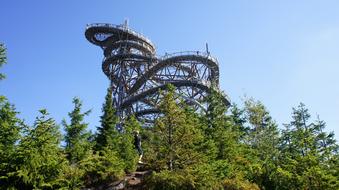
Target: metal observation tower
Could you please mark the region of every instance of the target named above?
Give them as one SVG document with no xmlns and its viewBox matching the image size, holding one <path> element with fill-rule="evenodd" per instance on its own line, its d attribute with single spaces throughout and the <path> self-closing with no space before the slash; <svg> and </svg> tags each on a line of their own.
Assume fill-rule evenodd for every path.
<svg viewBox="0 0 339 190">
<path fill-rule="evenodd" d="M 112 93 L 113 103 L 120 118 L 122 121 L 128 114 L 133 114 L 146 125 L 151 123 L 161 114 L 158 107 L 161 96 L 160 90 L 166 90 L 166 84 L 172 84 L 176 89 L 176 94 L 184 100 L 189 105 L 198 111 L 206 111 L 207 107 L 205 99 L 211 89 L 219 91 L 219 69 L 217 60 L 210 55 L 209 52 L 191 51 L 168 54 L 161 56 L 156 56 L 156 47 L 148 38 L 128 28 L 127 24 L 122 25 L 100 24 L 87 24 L 85 35 L 88 41 L 95 45 L 100 46 L 103 50 L 104 58 L 102 62 L 102 70 L 109 79 L 112 89 Z M 230 104 L 229 98 L 224 94 L 224 101 L 226 105 Z"/>
</svg>

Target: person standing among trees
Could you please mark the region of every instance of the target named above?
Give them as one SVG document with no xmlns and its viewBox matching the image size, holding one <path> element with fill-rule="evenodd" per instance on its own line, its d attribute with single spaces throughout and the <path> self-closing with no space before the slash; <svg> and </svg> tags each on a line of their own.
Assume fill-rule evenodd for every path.
<svg viewBox="0 0 339 190">
<path fill-rule="evenodd" d="M 141 138 L 138 130 L 135 130 L 134 133 L 134 143 L 135 147 L 137 150 L 139 155 L 139 159 L 138 163 L 142 164 L 143 162 L 141 160 L 143 156 L 143 151 L 141 147 Z"/>
</svg>

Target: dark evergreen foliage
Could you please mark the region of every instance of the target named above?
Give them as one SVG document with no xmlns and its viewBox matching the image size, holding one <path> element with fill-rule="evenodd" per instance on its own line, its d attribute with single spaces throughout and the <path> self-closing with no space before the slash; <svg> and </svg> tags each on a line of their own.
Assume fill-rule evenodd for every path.
<svg viewBox="0 0 339 190">
<path fill-rule="evenodd" d="M 121 180 L 126 174 L 136 170 L 138 158 L 133 142 L 133 131 L 139 130 L 142 137 L 145 163 L 143 167 L 154 171 L 143 182 L 143 189 L 203 189 L 252 190 L 260 189 L 291 190 L 303 189 L 326 190 L 339 189 L 339 148 L 333 132 L 325 132 L 326 123 L 317 117 L 314 121 L 304 103 L 292 109 L 292 119 L 281 131 L 262 102 L 251 99 L 245 99 L 243 108 L 236 105 L 227 108 L 223 102 L 222 94 L 213 90 L 206 99 L 209 105 L 206 114 L 195 112 L 178 97 L 173 86 L 169 85 L 166 91 L 162 92 L 162 100 L 158 107 L 163 113 L 157 120 L 153 127 L 142 128 L 138 120 L 131 115 L 119 122 L 112 102 L 112 90 L 108 88 L 102 110 L 101 124 L 94 139 L 87 130 L 88 124 L 83 121 L 90 111 L 82 112 L 82 102 L 77 98 L 73 98 L 74 108 L 69 114 L 70 123 L 63 121 L 65 132 L 65 147 L 61 146 L 62 137 L 58 126 L 45 109 L 41 110 L 32 127 L 24 124 L 17 116 L 18 113 L 5 97 L 0 96 L 0 189 L 82 189 L 87 187 L 96 188 Z M 0 66 L 6 62 L 5 48 L 1 43 L 0 50 Z M 115 128 L 118 122 L 124 127 L 120 132 Z"/>
<path fill-rule="evenodd" d="M 16 171 L 16 166 L 15 159 L 17 148 L 17 144 L 21 136 L 20 133 L 23 127 L 24 127 L 23 122 L 19 119 L 17 117 L 18 112 L 15 110 L 14 106 L 10 104 L 6 98 L 0 95 L 0 183 L 4 188 L 4 189 L 8 187 L 13 185 L 10 178 L 9 174 Z"/>
<path fill-rule="evenodd" d="M 71 164 L 75 164 L 80 161 L 84 159 L 90 153 L 91 149 L 91 145 L 89 141 L 88 141 L 90 137 L 90 133 L 87 130 L 88 124 L 83 122 L 85 116 L 87 116 L 90 112 L 90 110 L 87 111 L 83 113 L 81 113 L 82 103 L 80 99 L 78 98 L 74 98 L 73 101 L 74 107 L 73 111 L 68 113 L 68 114 L 70 118 L 70 124 L 66 124 L 68 123 L 64 119 L 62 123 L 64 127 L 66 132 L 65 139 L 66 146 L 65 147 L 65 151 L 67 155 L 67 157 Z"/>
<path fill-rule="evenodd" d="M 55 122 L 49 115 L 45 109 L 40 110 L 40 116 L 37 117 L 33 127 L 28 127 L 24 129 L 24 135 L 22 138 L 15 154 L 16 171 L 8 174 L 13 181 L 12 187 L 19 189 L 54 189 L 60 187 L 60 182 L 63 177 L 63 166 L 66 164 L 66 160 L 60 148 L 61 136 L 59 129 Z"/>
<path fill-rule="evenodd" d="M 114 143 L 115 138 L 118 134 L 117 129 L 116 131 L 116 126 L 118 122 L 118 119 L 116 115 L 115 110 L 113 106 L 112 93 L 112 89 L 108 88 L 104 103 L 102 109 L 103 114 L 100 121 L 101 122 L 101 126 L 97 128 L 97 135 L 95 139 L 96 144 L 95 146 L 95 150 L 101 150 L 105 147 L 110 146 L 117 143 Z"/>
</svg>

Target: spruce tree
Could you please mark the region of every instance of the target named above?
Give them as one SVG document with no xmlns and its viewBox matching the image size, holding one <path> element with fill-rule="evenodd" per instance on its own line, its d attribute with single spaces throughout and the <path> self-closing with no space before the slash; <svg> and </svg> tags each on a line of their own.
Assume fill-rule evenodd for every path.
<svg viewBox="0 0 339 190">
<path fill-rule="evenodd" d="M 297 108 L 293 108 L 292 117 L 292 121 L 286 125 L 286 128 L 283 132 L 281 147 L 281 154 L 279 158 L 279 169 L 275 176 L 277 179 L 278 186 L 282 189 L 339 189 L 338 176 L 338 172 L 335 172 L 337 166 L 332 163 L 338 163 L 337 151 L 338 146 L 333 138 L 333 135 L 322 132 L 325 126 L 324 122 L 318 119 L 317 121 L 310 123 L 311 116 L 307 108 L 301 103 Z"/>
<path fill-rule="evenodd" d="M 329 133 L 325 132 L 326 123 L 318 117 L 313 123 L 314 130 L 316 131 L 315 136 L 316 147 L 317 151 L 320 156 L 320 160 L 323 162 L 327 162 L 335 158 L 335 155 L 339 153 L 339 145 L 338 145 L 333 131 Z"/>
<path fill-rule="evenodd" d="M 276 156 L 278 150 L 279 134 L 278 130 L 277 125 L 270 115 L 268 111 L 264 105 L 260 101 L 256 101 L 253 99 L 247 99 L 245 102 L 245 109 L 247 120 L 250 125 L 247 140 L 250 146 L 255 149 L 262 152 L 259 153 L 259 159 L 262 160 L 266 160 L 266 159 L 270 160 Z"/>
<path fill-rule="evenodd" d="M 68 123 L 64 119 L 62 123 L 64 127 L 66 132 L 65 137 L 65 141 L 66 145 L 65 150 L 67 157 L 71 164 L 75 164 L 83 159 L 90 153 L 91 145 L 89 141 L 90 134 L 87 130 L 88 124 L 83 121 L 85 116 L 87 116 L 90 112 L 90 110 L 87 111 L 83 113 L 81 113 L 82 103 L 80 99 L 76 97 L 74 98 L 73 99 L 74 109 L 70 112 L 68 114 L 70 118 L 70 124 L 66 124 Z"/>
<path fill-rule="evenodd" d="M 244 137 L 249 131 L 249 127 L 248 127 L 245 125 L 247 120 L 246 121 L 245 110 L 244 108 L 239 108 L 236 104 L 232 104 L 230 109 L 231 113 L 230 116 L 232 121 L 235 126 L 235 128 L 239 130 L 240 134 L 240 138 Z"/>
<path fill-rule="evenodd" d="M 1 96 L 0 97 L 0 154 L 2 155 L 7 154 L 14 150 L 17 141 L 19 140 L 20 136 L 20 131 L 23 126 L 23 124 L 21 120 L 16 117 L 18 113 L 15 109 L 13 105 L 9 103 L 5 97 Z M 6 156 L 0 156 L 0 159 L 4 158 Z"/>
<path fill-rule="evenodd" d="M 0 185 L 0 189 L 8 189 L 13 187 L 14 181 L 12 173 L 16 171 L 17 169 L 16 155 L 19 141 L 20 141 L 22 129 L 24 128 L 24 123 L 17 116 L 18 113 L 13 105 L 9 102 L 5 96 L 0 95 Z M 6 63 L 7 58 L 6 53 L 6 49 L 4 44 L 0 43 L 0 67 Z M 0 80 L 6 78 L 4 74 L 0 73 Z"/>
<path fill-rule="evenodd" d="M 177 104 L 173 86 L 169 85 L 167 89 L 168 91 L 164 96 L 159 106 L 160 109 L 163 114 L 163 117 L 160 117 L 156 122 L 154 128 L 154 138 L 153 144 L 155 147 L 155 158 L 154 162 L 158 167 L 158 169 L 163 169 L 174 170 L 186 168 L 192 165 L 199 163 L 201 160 L 201 156 L 197 150 L 196 144 L 199 144 L 203 139 L 202 133 L 199 129 L 194 126 L 194 122 L 188 117 L 183 109 L 179 107 L 178 102 Z"/>
<path fill-rule="evenodd" d="M 211 91 L 206 100 L 207 100 L 208 105 L 207 109 L 207 113 L 206 115 L 208 119 L 208 125 L 211 131 L 213 131 L 217 129 L 215 128 L 222 127 L 226 127 L 227 120 L 228 118 L 226 117 L 227 107 L 224 102 L 222 94 L 217 91 L 213 89 L 211 89 Z"/>
<path fill-rule="evenodd" d="M 263 189 L 273 189 L 271 175 L 276 169 L 277 156 L 279 155 L 278 145 L 279 141 L 279 132 L 276 124 L 273 120 L 265 106 L 259 101 L 255 101 L 253 98 L 245 100 L 245 111 L 248 123 L 250 125 L 249 129 L 248 134 L 244 139 L 251 148 L 251 152 L 253 168 L 254 172 L 252 173 L 255 182 Z"/>
<path fill-rule="evenodd" d="M 36 118 L 33 128 L 25 128 L 25 136 L 22 138 L 15 156 L 17 165 L 17 170 L 10 175 L 14 178 L 12 185 L 19 189 L 54 189 L 59 188 L 62 180 L 63 173 L 62 173 L 66 160 L 63 155 L 60 147 L 61 135 L 58 127 L 53 119 L 49 117 L 49 115 L 45 109 L 40 110 L 41 115 Z"/>
<path fill-rule="evenodd" d="M 12 183 L 9 178 L 8 174 L 12 172 L 16 171 L 15 154 L 17 148 L 17 144 L 20 138 L 20 133 L 23 126 L 23 122 L 19 119 L 17 117 L 18 112 L 17 112 L 12 104 L 10 104 L 6 98 L 0 95 L 0 183 L 5 189 L 8 185 Z"/>
<path fill-rule="evenodd" d="M 234 124 L 232 118 L 226 114 L 227 110 L 228 109 L 223 100 L 223 95 L 219 92 L 213 89 L 207 98 L 208 107 L 206 116 L 208 121 L 208 128 L 206 133 L 209 138 L 213 139 L 216 145 L 218 150 L 217 157 L 219 159 L 227 159 L 232 160 L 236 155 L 236 148 L 239 134 L 239 130 Z"/>
<path fill-rule="evenodd" d="M 117 136 L 119 136 L 118 140 L 119 150 L 119 154 L 120 158 L 124 161 L 125 169 L 128 173 L 129 172 L 136 170 L 137 163 L 138 157 L 136 153 L 136 150 L 134 146 L 134 134 L 133 134 L 136 130 L 140 131 L 142 130 L 140 125 L 134 115 L 129 116 L 124 123 L 124 131 Z"/>
<path fill-rule="evenodd" d="M 245 119 L 243 115 L 244 111 L 239 109 L 233 108 L 230 110 L 232 111 L 230 115 L 227 114 L 228 107 L 225 104 L 223 100 L 224 98 L 220 92 L 213 90 L 207 98 L 208 107 L 206 117 L 208 121 L 208 130 L 206 138 L 213 140 L 217 148 L 217 155 L 215 159 L 211 159 L 209 162 L 216 176 L 220 180 L 230 180 L 235 185 L 240 186 L 239 182 L 244 182 L 245 181 L 244 177 L 248 175 L 247 174 L 250 169 L 249 160 L 247 153 L 246 147 L 240 143 L 241 138 L 240 137 L 245 134 L 244 125 Z M 227 186 L 231 186 L 225 184 L 225 189 Z"/>
<path fill-rule="evenodd" d="M 114 146 L 118 133 L 116 126 L 118 122 L 118 119 L 116 115 L 116 112 L 113 106 L 112 93 L 112 92 L 111 88 L 108 88 L 104 103 L 102 109 L 103 114 L 100 121 L 101 122 L 101 126 L 97 128 L 97 135 L 95 139 L 96 144 L 95 149 L 96 150 L 101 150 L 105 147 L 110 146 Z"/>
</svg>

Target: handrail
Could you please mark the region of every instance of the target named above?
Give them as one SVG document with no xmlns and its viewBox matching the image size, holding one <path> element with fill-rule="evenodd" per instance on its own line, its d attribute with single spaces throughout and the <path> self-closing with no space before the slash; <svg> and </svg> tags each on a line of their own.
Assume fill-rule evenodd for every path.
<svg viewBox="0 0 339 190">
<path fill-rule="evenodd" d="M 179 88 L 187 89 L 190 93 L 181 95 L 184 99 L 191 102 L 199 106 L 205 106 L 204 96 L 212 91 L 222 95 L 225 105 L 230 105 L 230 99 L 224 92 L 219 89 L 219 64 L 217 58 L 212 57 L 208 51 L 183 51 L 171 53 L 165 53 L 165 55 L 160 55 L 156 53 L 156 47 L 146 36 L 131 29 L 126 25 L 117 25 L 106 23 L 94 23 L 86 25 L 85 35 L 88 41 L 100 47 L 104 50 L 104 57 L 102 61 L 102 70 L 111 81 L 111 85 L 118 88 L 114 88 L 114 97 L 119 99 L 114 103 L 117 108 L 119 117 L 123 118 L 125 113 L 130 112 L 130 108 L 137 108 L 141 110 L 156 107 L 154 104 L 147 104 L 147 100 L 157 102 L 160 98 L 154 95 L 158 93 L 160 89 L 165 89 L 167 84 L 171 84 Z M 116 72 L 120 66 L 114 64 L 123 64 L 121 66 L 126 66 L 128 71 L 132 69 L 137 70 L 137 72 L 129 72 L 126 81 L 117 81 L 116 79 L 124 75 L 124 72 Z M 144 102 L 145 104 L 140 104 L 136 102 Z M 113 37 L 106 38 L 111 35 Z M 130 79 L 134 79 L 132 83 Z M 125 61 L 128 61 L 126 65 Z"/>
<path fill-rule="evenodd" d="M 210 55 L 211 54 L 203 51 L 182 51 L 178 52 L 170 53 L 165 53 L 165 55 L 158 58 L 161 60 L 163 60 L 174 57 L 179 56 L 194 55 L 199 56 L 206 57 L 206 58 L 211 60 L 217 64 L 218 64 L 218 62 L 217 58 L 214 57 Z"/>
<path fill-rule="evenodd" d="M 111 59 L 115 57 L 126 57 L 139 58 L 143 58 L 149 60 L 156 60 L 156 57 L 155 57 L 151 55 L 132 54 L 113 54 L 115 55 L 111 55 L 104 57 L 103 58 L 102 63 L 106 62 L 109 59 Z"/>
<path fill-rule="evenodd" d="M 152 48 L 155 48 L 150 45 L 150 44 L 138 41 L 130 40 L 118 40 L 120 41 L 115 41 L 114 43 L 109 46 L 107 46 L 105 50 L 107 50 L 111 51 L 117 48 L 112 47 L 116 44 L 123 43 L 128 43 L 132 45 L 132 44 L 136 45 L 140 45 L 139 46 L 144 48 L 152 54 L 154 55 L 155 53 L 155 49 Z"/>
<path fill-rule="evenodd" d="M 105 27 L 116 28 L 132 34 L 137 37 L 148 43 L 155 48 L 155 46 L 150 40 L 146 38 L 143 34 L 136 32 L 133 30 L 129 28 L 124 26 L 125 25 L 118 25 L 106 23 L 92 23 L 90 24 L 86 24 L 86 30 L 92 27 Z"/>
</svg>

